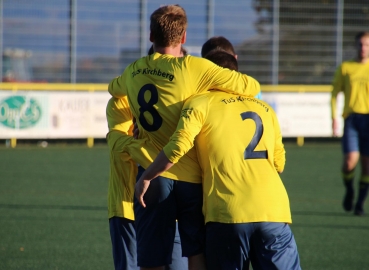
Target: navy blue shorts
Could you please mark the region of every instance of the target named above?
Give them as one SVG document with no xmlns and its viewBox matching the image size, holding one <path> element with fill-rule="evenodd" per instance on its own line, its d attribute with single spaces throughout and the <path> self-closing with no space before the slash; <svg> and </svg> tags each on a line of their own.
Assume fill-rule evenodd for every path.
<svg viewBox="0 0 369 270">
<path fill-rule="evenodd" d="M 289 225 L 284 223 L 270 222 L 244 223 L 230 224 L 211 222 L 206 223 L 206 250 L 205 252 L 207 269 L 218 270 L 249 269 L 250 261 L 254 270 L 263 269 L 284 269 L 293 270 L 301 269 L 299 257 L 295 240 Z"/>
<path fill-rule="evenodd" d="M 134 207 L 136 221 L 135 221 L 137 241 L 137 247 L 138 265 L 142 267 L 156 267 L 170 264 L 172 260 L 172 254 L 176 225 L 176 220 L 178 220 L 178 227 L 181 240 L 182 250 L 182 256 L 187 257 L 199 254 L 204 252 L 204 241 L 205 237 L 204 226 L 204 217 L 202 213 L 202 185 L 173 180 L 159 176 L 151 181 L 150 185 L 144 197 L 146 208 L 142 207 L 135 198 Z M 137 180 L 139 179 L 144 170 L 141 166 L 138 170 Z"/>
<path fill-rule="evenodd" d="M 182 253 L 181 242 L 179 233 L 178 228 L 178 222 L 175 224 L 177 225 L 174 242 L 172 256 L 172 260 L 171 264 L 165 266 L 165 270 L 188 270 L 188 260 L 186 257 L 182 257 Z"/>
<path fill-rule="evenodd" d="M 138 270 L 137 261 L 136 241 L 135 232 L 133 221 L 124 218 L 118 217 L 113 217 L 109 219 L 110 232 L 112 245 L 112 249 L 114 264 L 116 270 Z M 177 226 L 174 242 L 172 256 L 172 263 L 165 266 L 165 270 L 188 270 L 188 261 L 186 257 L 182 257 L 182 251 L 180 238 Z"/>
<path fill-rule="evenodd" d="M 352 152 L 360 152 L 360 154 L 365 156 L 369 156 L 369 114 L 359 114 L 353 113 L 346 118 L 344 122 L 344 131 L 342 139 L 342 143 L 343 151 L 346 154 Z"/>
<path fill-rule="evenodd" d="M 136 239 L 136 235 L 134 225 L 134 221 L 127 219 L 119 217 L 113 217 L 109 219 L 110 234 L 112 245 L 112 249 L 114 264 L 116 270 L 126 270 L 130 269 L 135 270 L 140 268 L 137 265 Z"/>
</svg>

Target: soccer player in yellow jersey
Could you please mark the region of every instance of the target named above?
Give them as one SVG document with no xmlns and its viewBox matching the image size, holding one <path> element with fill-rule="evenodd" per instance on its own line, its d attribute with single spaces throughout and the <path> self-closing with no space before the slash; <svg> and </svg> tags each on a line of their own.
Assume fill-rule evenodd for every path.
<svg viewBox="0 0 369 270">
<path fill-rule="evenodd" d="M 136 243 L 134 225 L 133 198 L 132 193 L 133 193 L 135 181 L 137 173 L 137 166 L 127 153 L 123 153 L 120 149 L 131 140 L 133 126 L 132 119 L 132 115 L 129 109 L 127 99 L 117 99 L 111 98 L 108 103 L 106 113 L 109 131 L 107 135 L 107 141 L 110 151 L 110 168 L 108 192 L 108 214 L 114 264 L 116 270 L 137 269 Z M 123 134 L 127 136 L 120 136 Z"/>
<path fill-rule="evenodd" d="M 112 98 L 108 101 L 106 113 L 108 123 L 109 131 L 107 135 L 107 140 L 110 151 L 110 168 L 108 192 L 108 214 L 114 264 L 115 270 L 138 270 L 137 262 L 136 239 L 136 235 L 134 227 L 134 212 L 133 208 L 134 188 L 136 182 L 137 170 L 137 165 L 126 152 L 124 152 L 126 145 L 130 144 L 143 145 L 142 140 L 136 140 L 132 141 L 132 131 L 133 125 L 132 118 L 132 114 L 129 108 L 127 98 L 116 99 Z M 178 230 L 173 245 L 172 262 L 166 266 L 166 270 L 188 270 L 187 258 L 182 257 L 181 246 Z"/>
<path fill-rule="evenodd" d="M 361 175 L 359 183 L 359 192 L 355 206 L 354 214 L 359 216 L 364 214 L 364 203 L 367 196 L 369 185 L 369 32 L 359 32 L 355 38 L 355 43 L 357 51 L 357 57 L 353 60 L 343 62 L 337 69 L 335 73 L 332 85 L 333 87 L 331 99 L 332 127 L 334 136 L 337 136 L 336 102 L 337 94 L 342 91 L 344 95 L 344 106 L 343 110 L 344 126 L 344 131 L 342 139 L 342 148 L 344 156 L 343 160 L 342 169 L 343 178 L 346 190 L 343 202 L 343 206 L 346 211 L 350 211 L 353 209 L 354 197 L 354 189 L 353 184 L 355 176 L 355 169 L 360 158 L 361 160 Z"/>
<path fill-rule="evenodd" d="M 292 223 L 288 196 L 279 174 L 283 171 L 285 162 L 285 152 L 279 125 L 275 112 L 267 103 L 251 97 L 247 97 L 216 91 L 191 96 L 185 103 L 177 129 L 166 146 L 153 163 L 144 172 L 136 185 L 136 195 L 141 203 L 145 204 L 144 192 L 157 180 L 150 181 L 177 162 L 195 144 L 200 165 L 203 172 L 203 190 L 204 202 L 203 209 L 206 225 L 206 269 L 217 270 L 247 269 L 250 260 L 254 269 L 300 269 L 299 257 L 295 240 L 288 224 Z M 206 56 L 214 62 L 230 68 L 238 65 L 236 59 L 225 52 L 217 51 Z"/>
<path fill-rule="evenodd" d="M 150 15 L 150 39 L 153 43 L 155 53 L 149 56 L 141 58 L 129 65 L 125 70 L 122 75 L 112 80 L 109 85 L 109 92 L 115 97 L 119 98 L 127 96 L 132 113 L 137 121 L 140 138 L 148 139 L 144 147 L 129 150 L 130 156 L 140 164 L 139 174 L 148 167 L 164 145 L 168 142 L 170 135 L 174 132 L 179 119 L 181 110 L 185 100 L 194 94 L 204 92 L 212 88 L 254 96 L 260 91 L 260 84 L 254 79 L 246 75 L 220 67 L 205 59 L 188 55 L 181 58 L 181 46 L 186 40 L 187 17 L 183 8 L 177 5 L 167 5 L 159 8 Z M 138 250 L 138 263 L 141 269 L 163 269 L 163 265 L 167 264 L 170 258 L 177 218 L 181 239 L 183 256 L 188 257 L 189 269 L 203 269 L 204 265 L 203 253 L 204 237 L 204 218 L 201 211 L 202 201 L 201 171 L 198 164 L 195 150 L 190 150 L 179 162 L 155 181 L 146 194 L 147 207 L 143 207 L 139 204 L 135 204 L 135 221 Z M 156 155 L 149 155 L 153 151 Z"/>
</svg>

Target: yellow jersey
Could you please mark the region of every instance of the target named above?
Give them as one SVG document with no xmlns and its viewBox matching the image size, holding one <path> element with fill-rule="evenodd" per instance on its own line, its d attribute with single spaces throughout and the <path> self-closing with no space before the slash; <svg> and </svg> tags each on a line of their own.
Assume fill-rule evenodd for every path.
<svg viewBox="0 0 369 270">
<path fill-rule="evenodd" d="M 332 118 L 335 118 L 336 112 L 336 102 L 337 94 L 342 91 L 344 94 L 344 105 L 343 112 L 342 116 L 345 118 L 352 113 L 369 114 L 369 62 L 364 64 L 352 60 L 343 62 L 337 69 L 335 73 L 332 85 L 333 89 L 331 95 L 331 108 Z"/>
<path fill-rule="evenodd" d="M 132 114 L 129 108 L 127 98 L 115 99 L 117 98 L 111 98 L 108 103 L 106 110 L 106 114 L 108 123 L 109 131 L 107 135 L 107 141 L 110 152 L 110 167 L 108 193 L 108 217 L 110 218 L 114 216 L 128 218 L 126 219 L 134 220 L 133 202 L 137 171 L 137 165 L 126 152 L 122 152 L 126 145 L 133 141 L 132 132 L 133 127 L 132 118 Z"/>
<path fill-rule="evenodd" d="M 278 172 L 283 171 L 285 163 L 285 151 L 279 124 L 275 112 L 267 103 L 251 97 L 244 97 L 222 92 L 213 91 L 207 93 L 194 96 L 185 102 L 177 129 L 163 150 L 165 154 L 171 162 L 175 163 L 195 144 L 200 165 L 203 172 L 203 191 L 204 199 L 203 210 L 206 222 L 236 223 L 259 222 L 292 222 L 288 196 Z"/>
<path fill-rule="evenodd" d="M 176 128 L 182 107 L 186 99 L 195 94 L 204 92 L 211 88 L 253 96 L 260 92 L 260 85 L 255 79 L 241 73 L 222 68 L 206 59 L 188 55 L 184 57 L 176 57 L 165 54 L 155 53 L 149 56 L 143 57 L 129 65 L 124 71 L 122 75 L 112 80 L 109 85 L 109 91 L 112 96 L 119 98 L 128 96 L 129 105 L 138 124 L 140 138 L 147 138 L 145 147 L 135 148 L 130 148 L 129 152 L 132 158 L 136 160 L 145 168 L 149 166 L 168 141 Z M 195 148 L 188 152 L 176 165 L 161 175 L 172 179 L 195 183 L 201 183 L 201 171 L 198 164 Z M 154 153 L 153 157 L 147 152 Z"/>
</svg>

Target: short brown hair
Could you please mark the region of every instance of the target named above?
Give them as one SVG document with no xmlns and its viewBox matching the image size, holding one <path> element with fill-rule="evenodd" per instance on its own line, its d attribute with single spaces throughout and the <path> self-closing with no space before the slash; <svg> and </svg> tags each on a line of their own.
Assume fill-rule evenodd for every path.
<svg viewBox="0 0 369 270">
<path fill-rule="evenodd" d="M 234 56 L 236 55 L 235 51 L 233 46 L 229 40 L 222 36 L 214 36 L 207 40 L 203 45 L 201 51 L 201 56 L 205 58 L 206 54 L 215 49 L 217 50 L 221 50 L 225 51 L 230 54 Z"/>
<path fill-rule="evenodd" d="M 153 40 L 156 46 L 163 47 L 172 47 L 178 45 L 186 31 L 187 27 L 187 16 L 185 10 L 181 6 L 177 5 L 166 5 L 159 8 L 152 13 L 150 17 L 150 29 Z"/>
<path fill-rule="evenodd" d="M 232 55 L 224 51 L 215 49 L 206 54 L 204 58 L 205 58 L 220 66 L 224 68 L 229 68 L 227 69 L 238 71 L 238 63 L 235 57 Z"/>
</svg>

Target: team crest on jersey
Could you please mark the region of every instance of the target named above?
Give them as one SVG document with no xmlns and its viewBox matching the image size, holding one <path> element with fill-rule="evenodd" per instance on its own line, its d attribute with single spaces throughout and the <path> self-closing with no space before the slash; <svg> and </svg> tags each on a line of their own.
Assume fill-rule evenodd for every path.
<svg viewBox="0 0 369 270">
<path fill-rule="evenodd" d="M 181 113 L 181 117 L 188 118 L 189 118 L 191 113 L 192 113 L 193 109 L 194 108 L 185 108 L 187 109 L 183 109 Z"/>
</svg>

